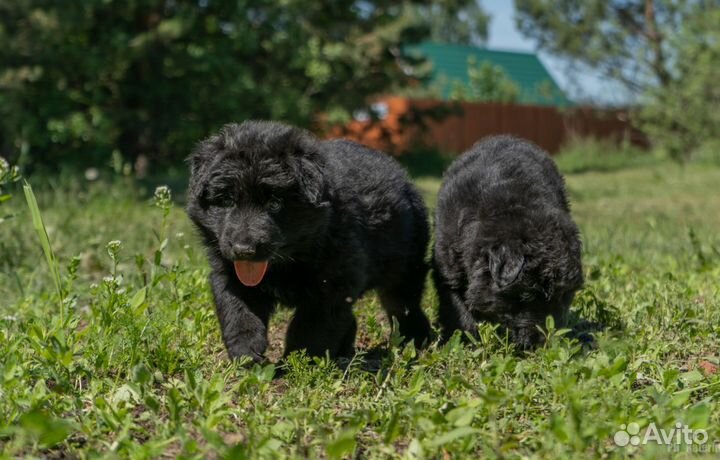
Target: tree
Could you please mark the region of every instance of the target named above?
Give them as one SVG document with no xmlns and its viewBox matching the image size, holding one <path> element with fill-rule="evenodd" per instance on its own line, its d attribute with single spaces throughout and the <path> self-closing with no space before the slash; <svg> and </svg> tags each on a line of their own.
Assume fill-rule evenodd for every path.
<svg viewBox="0 0 720 460">
<path fill-rule="evenodd" d="M 720 10 L 706 11 L 687 19 L 678 33 L 669 39 L 676 56 L 669 83 L 664 86 L 650 89 L 645 96 L 644 103 L 639 113 L 639 120 L 643 129 L 655 143 L 663 148 L 675 158 L 685 160 L 698 150 L 713 142 L 712 150 L 716 150 L 720 145 L 720 112 L 716 108 L 720 106 L 720 29 Z"/>
<path fill-rule="evenodd" d="M 478 65 L 475 60 L 471 60 L 468 64 L 468 74 L 469 82 L 467 85 L 457 84 L 452 88 L 451 95 L 451 99 L 465 101 L 513 103 L 517 101 L 520 95 L 520 88 L 516 82 L 510 78 L 502 68 L 489 62 L 484 62 Z"/>
<path fill-rule="evenodd" d="M 517 25 L 523 34 L 537 41 L 539 48 L 600 70 L 607 76 L 621 82 L 632 91 L 639 94 L 649 87 L 657 86 L 664 87 L 672 81 L 672 68 L 676 53 L 667 38 L 680 28 L 684 20 L 698 12 L 720 5 L 719 0 L 701 0 L 695 1 L 671 0 L 515 0 Z"/>
<path fill-rule="evenodd" d="M 412 7 L 413 12 L 424 23 L 428 24 L 430 29 L 430 39 L 434 41 L 456 44 L 467 44 L 482 45 L 487 39 L 490 16 L 483 10 L 478 1 L 452 0 L 440 0 L 431 2 L 427 5 L 417 5 Z"/>
<path fill-rule="evenodd" d="M 418 78 L 412 71 L 417 61 L 402 55 L 402 46 L 427 38 L 430 31 L 393 0 L 147 0 L 131 2 L 116 0 L 88 0 L 80 2 L 56 2 L 49 0 L 20 0 L 0 3 L 0 141 L 6 156 L 53 167 L 57 161 L 104 162 L 117 151 L 130 161 L 142 153 L 158 161 L 183 159 L 196 141 L 227 122 L 255 118 L 275 119 L 309 127 L 319 112 L 330 113 L 341 119 L 366 103 L 368 97 L 401 82 Z M 430 0 L 410 0 L 410 4 L 428 7 Z"/>
<path fill-rule="evenodd" d="M 720 0 L 558 0 L 516 0 L 518 26 L 524 34 L 537 40 L 539 48 L 601 70 L 608 76 L 621 82 L 636 95 L 639 108 L 634 114 L 634 121 L 642 127 L 655 145 L 666 150 L 678 159 L 687 159 L 703 144 L 720 138 L 720 120 L 714 107 L 720 102 L 717 83 L 720 78 Z"/>
</svg>

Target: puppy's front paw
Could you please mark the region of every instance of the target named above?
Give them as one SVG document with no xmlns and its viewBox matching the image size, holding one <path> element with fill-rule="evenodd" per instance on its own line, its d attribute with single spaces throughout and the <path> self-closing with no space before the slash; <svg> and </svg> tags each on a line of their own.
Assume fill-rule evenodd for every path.
<svg viewBox="0 0 720 460">
<path fill-rule="evenodd" d="M 265 336 L 259 333 L 251 334 L 250 332 L 239 336 L 228 342 L 227 347 L 229 358 L 235 360 L 244 357 L 249 357 L 255 362 L 260 363 L 266 360 L 264 354 L 268 346 L 268 342 Z"/>
</svg>

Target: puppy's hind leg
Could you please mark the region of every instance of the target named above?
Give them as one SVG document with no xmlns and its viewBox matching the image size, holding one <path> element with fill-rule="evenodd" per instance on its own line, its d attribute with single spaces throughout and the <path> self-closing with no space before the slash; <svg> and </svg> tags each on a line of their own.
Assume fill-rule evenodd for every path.
<svg viewBox="0 0 720 460">
<path fill-rule="evenodd" d="M 378 293 L 382 305 L 392 325 L 392 318 L 396 318 L 399 328 L 399 332 L 404 338 L 405 342 L 414 341 L 415 346 L 420 348 L 430 343 L 432 336 L 432 331 L 428 320 L 421 308 L 421 301 L 424 289 L 426 271 L 425 267 L 418 267 L 407 272 L 400 281 L 388 286 L 383 286 L 378 289 Z"/>
</svg>

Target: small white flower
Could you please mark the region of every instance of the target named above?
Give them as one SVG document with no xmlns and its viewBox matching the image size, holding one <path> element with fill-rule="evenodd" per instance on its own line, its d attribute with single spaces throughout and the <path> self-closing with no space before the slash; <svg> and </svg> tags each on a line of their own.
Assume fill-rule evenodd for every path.
<svg viewBox="0 0 720 460">
<path fill-rule="evenodd" d="M 113 261 L 117 263 L 117 261 L 122 244 L 120 240 L 112 240 L 106 244 L 106 249 L 108 254 Z"/>
<path fill-rule="evenodd" d="M 94 181 L 98 179 L 99 177 L 99 170 L 96 168 L 92 167 L 87 169 L 86 168 L 84 175 L 87 181 Z"/>
<path fill-rule="evenodd" d="M 171 202 L 172 197 L 170 188 L 166 185 L 162 185 L 157 187 L 154 193 L 154 201 L 156 206 L 165 209 L 169 209 Z"/>
</svg>

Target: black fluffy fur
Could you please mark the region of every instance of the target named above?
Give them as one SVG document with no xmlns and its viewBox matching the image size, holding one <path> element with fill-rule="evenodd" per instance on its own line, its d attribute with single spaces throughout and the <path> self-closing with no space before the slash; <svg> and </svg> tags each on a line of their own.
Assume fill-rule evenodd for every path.
<svg viewBox="0 0 720 460">
<path fill-rule="evenodd" d="M 457 329 L 476 334 L 478 321 L 497 323 L 521 349 L 531 348 L 543 340 L 536 326 L 543 325 L 546 317 L 552 315 L 557 326 L 565 324 L 567 313 L 575 293 L 582 286 L 581 243 L 578 230 L 570 215 L 563 179 L 551 158 L 540 148 L 524 140 L 508 136 L 499 136 L 482 139 L 454 162 L 447 171 L 440 191 L 436 215 L 436 238 L 433 254 L 433 278 L 440 298 L 439 321 L 445 340 Z"/>
<path fill-rule="evenodd" d="M 428 267 L 424 260 L 428 239 L 427 215 L 423 202 L 399 165 L 388 156 L 355 143 L 343 140 L 322 141 L 300 129 L 273 122 L 249 121 L 241 124 L 228 124 L 217 134 L 201 142 L 190 157 L 191 173 L 187 211 L 203 238 L 211 268 L 211 283 L 224 342 L 231 358 L 248 356 L 257 361 L 263 360 L 267 345 L 267 324 L 277 303 L 296 308 L 287 332 L 285 354 L 302 349 L 312 356 L 348 357 L 354 354 L 356 323 L 352 310 L 353 303 L 367 290 L 377 289 L 382 305 L 389 316 L 397 318 L 400 334 L 419 346 L 429 338 L 431 329 L 419 305 Z M 239 282 L 233 268 L 233 260 L 269 260 L 268 272 L 257 287 L 247 287 Z"/>
</svg>

